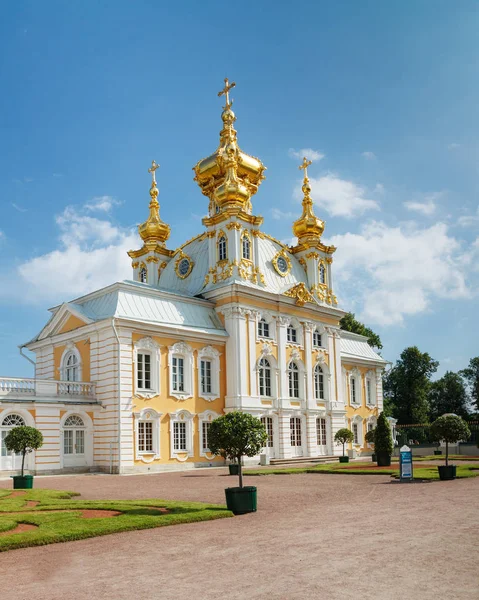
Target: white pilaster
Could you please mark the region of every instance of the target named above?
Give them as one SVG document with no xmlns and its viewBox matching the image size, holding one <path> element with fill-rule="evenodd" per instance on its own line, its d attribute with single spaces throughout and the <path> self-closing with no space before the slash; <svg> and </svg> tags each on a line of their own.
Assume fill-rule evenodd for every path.
<svg viewBox="0 0 479 600">
<path fill-rule="evenodd" d="M 287 327 L 290 321 L 290 317 L 276 316 L 277 322 L 278 366 L 279 374 L 278 398 L 280 407 L 284 406 L 284 399 L 288 398 L 288 406 L 289 404 L 289 400 L 288 385 L 286 367 L 286 354 L 287 332 Z"/>
<path fill-rule="evenodd" d="M 247 363 L 247 354 L 245 350 L 248 343 L 246 323 L 246 316 L 247 310 L 239 307 L 228 307 L 220 309 L 225 318 L 225 327 L 229 335 L 226 345 L 226 362 L 227 394 L 225 400 L 225 408 L 230 409 L 242 409 L 242 400 L 248 395 L 247 382 L 247 375 L 249 367 Z"/>
<path fill-rule="evenodd" d="M 314 325 L 310 322 L 304 322 L 304 343 L 305 365 L 305 404 L 308 410 L 316 408 L 316 401 L 314 393 L 312 357 L 312 333 Z"/>
<path fill-rule="evenodd" d="M 248 334 L 249 360 L 250 390 L 250 396 L 259 400 L 257 386 L 256 361 L 256 336 L 257 324 L 260 314 L 258 311 L 250 310 L 248 313 Z"/>
</svg>

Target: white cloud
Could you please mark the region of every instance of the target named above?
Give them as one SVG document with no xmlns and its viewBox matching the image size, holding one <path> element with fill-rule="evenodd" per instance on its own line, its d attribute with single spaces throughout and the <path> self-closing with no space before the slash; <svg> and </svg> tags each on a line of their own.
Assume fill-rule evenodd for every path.
<svg viewBox="0 0 479 600">
<path fill-rule="evenodd" d="M 445 194 L 444 190 L 439 192 L 435 192 L 424 195 L 422 201 L 408 201 L 403 203 L 406 208 L 411 211 L 417 212 L 426 216 L 430 216 L 435 213 L 437 206 L 436 201 L 443 197 Z"/>
<path fill-rule="evenodd" d="M 374 221 L 367 224 L 356 234 L 349 233 L 335 236 L 327 241 L 338 247 L 334 264 L 334 271 L 340 293 L 359 305 L 361 316 L 368 323 L 386 325 L 401 324 L 406 316 L 415 315 L 428 310 L 434 298 L 470 298 L 470 291 L 466 284 L 466 277 L 470 271 L 466 257 L 458 241 L 449 235 L 446 224 L 438 223 L 428 228 L 418 228 L 413 222 L 394 227 L 390 227 L 383 223 Z"/>
<path fill-rule="evenodd" d="M 95 197 L 90 201 L 85 204 L 85 210 L 92 212 L 109 212 L 113 207 L 122 204 L 111 196 L 105 195 L 103 196 Z"/>
<path fill-rule="evenodd" d="M 363 157 L 367 160 L 372 160 L 376 159 L 376 154 L 375 156 L 374 152 L 368 151 L 364 151 L 366 152 L 362 152 L 361 155 Z"/>
<path fill-rule="evenodd" d="M 284 212 L 277 208 L 271 208 L 272 218 L 276 220 L 289 219 L 299 218 L 300 214 L 301 213 L 296 214 L 292 212 Z"/>
<path fill-rule="evenodd" d="M 377 183 L 374 189 L 374 191 L 381 194 L 384 193 L 385 189 L 383 184 L 381 183 Z"/>
<path fill-rule="evenodd" d="M 321 208 L 333 216 L 340 216 L 350 218 L 361 215 L 370 210 L 379 210 L 379 203 L 366 197 L 367 191 L 361 186 L 351 181 L 342 179 L 331 173 L 318 178 L 310 178 L 310 183 L 312 190 L 311 195 L 314 202 Z M 295 191 L 295 197 L 299 199 L 303 198 L 300 184 Z"/>
<path fill-rule="evenodd" d="M 460 146 L 460 144 L 458 143 L 451 143 L 448 145 L 448 149 L 451 150 L 453 150 L 459 148 Z"/>
<path fill-rule="evenodd" d="M 476 224 L 479 225 L 479 205 L 477 209 L 475 215 L 470 215 L 459 217 L 458 221 L 458 225 L 462 226 L 463 227 L 468 227 L 476 225 Z"/>
<path fill-rule="evenodd" d="M 118 227 L 109 221 L 91 217 L 72 207 L 68 207 L 55 219 L 60 231 L 60 247 L 46 254 L 32 258 L 21 264 L 18 268 L 19 277 L 14 290 L 10 290 L 9 296 L 27 297 L 28 301 L 35 302 L 41 301 L 60 302 L 92 291 L 119 280 L 131 278 L 131 264 L 126 252 L 131 249 L 140 247 L 140 241 L 135 232 Z"/>
<path fill-rule="evenodd" d="M 1 229 L 0 231 L 0 240 L 5 239 L 5 235 L 3 231 Z"/>
<path fill-rule="evenodd" d="M 293 158 L 297 158 L 302 160 L 305 156 L 309 160 L 314 161 L 318 161 L 322 160 L 326 155 L 314 149 L 308 148 L 302 149 L 297 151 L 291 147 L 288 152 L 289 156 Z"/>
</svg>

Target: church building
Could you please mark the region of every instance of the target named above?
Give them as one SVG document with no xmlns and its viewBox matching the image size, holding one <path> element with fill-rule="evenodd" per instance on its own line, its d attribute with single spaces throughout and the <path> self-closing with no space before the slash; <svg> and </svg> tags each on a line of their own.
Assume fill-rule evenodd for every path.
<svg viewBox="0 0 479 600">
<path fill-rule="evenodd" d="M 235 410 L 248 412 L 263 420 L 269 438 L 262 452 L 274 460 L 337 455 L 343 450 L 334 444 L 335 431 L 348 426 L 355 436 L 351 448 L 359 454 L 371 452 L 364 438 L 382 409 L 382 371 L 387 363 L 369 346 L 365 337 L 340 330 L 339 321 L 346 312 L 339 308 L 333 285 L 333 256 L 336 249 L 321 242 L 325 223 L 314 214 L 306 158 L 299 167 L 304 174 L 302 212 L 291 226 L 297 242 L 293 247 L 284 244 L 262 230 L 263 217 L 255 215 L 253 198 L 265 177 L 262 161 L 240 150 L 229 92 L 235 84 L 227 81 L 220 94 L 225 98 L 218 149 L 194 166 L 195 180 L 206 200 L 203 227 L 197 236 L 175 249 L 167 247 L 171 228 L 161 220 L 154 160 L 149 170 L 152 177 L 148 218 L 138 229 L 144 245 L 130 252 L 132 280 L 118 282 L 50 309 L 51 317 L 39 334 L 23 346 L 35 354 L 35 378 L 0 378 L 0 474 L 18 469 L 22 459 L 7 452 L 3 439 L 11 428 L 23 424 L 37 427 L 44 435 L 44 446 L 28 457 L 27 467 L 33 474 L 95 470 L 107 472 L 128 473 L 222 465 L 224 459 L 212 455 L 208 447 L 209 424 L 223 413 Z"/>
</svg>

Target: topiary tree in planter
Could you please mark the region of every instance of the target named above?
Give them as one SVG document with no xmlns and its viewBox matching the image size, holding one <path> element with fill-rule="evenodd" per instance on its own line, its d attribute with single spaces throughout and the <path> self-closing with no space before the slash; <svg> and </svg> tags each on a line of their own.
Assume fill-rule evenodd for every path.
<svg viewBox="0 0 479 600">
<path fill-rule="evenodd" d="M 374 440 L 375 452 L 378 466 L 390 466 L 391 462 L 391 456 L 394 448 L 390 425 L 383 411 L 378 418 L 375 430 Z"/>
<path fill-rule="evenodd" d="M 374 444 L 375 432 L 375 427 L 371 430 L 367 431 L 365 435 L 365 439 L 366 443 L 370 444 Z M 376 455 L 374 450 L 372 456 L 372 461 L 375 462 L 376 460 Z"/>
<path fill-rule="evenodd" d="M 438 466 L 439 475 L 441 480 L 445 480 L 454 479 L 456 475 L 456 467 L 453 465 L 449 465 L 448 459 L 449 449 L 449 443 L 455 443 L 462 440 L 467 440 L 470 436 L 470 431 L 466 422 L 460 417 L 454 414 L 445 414 L 434 421 L 431 426 L 430 431 L 431 438 L 437 442 L 444 441 L 446 445 L 445 462 L 445 466 Z"/>
<path fill-rule="evenodd" d="M 229 488 L 225 490 L 227 506 L 235 514 L 242 514 L 256 511 L 256 486 L 243 486 L 243 477 L 241 460 L 243 456 L 253 457 L 259 454 L 260 450 L 265 446 L 268 438 L 265 427 L 259 419 L 245 412 L 234 411 L 221 416 L 212 421 L 208 434 L 208 443 L 210 451 L 216 455 L 220 455 L 238 463 L 239 487 Z"/>
<path fill-rule="evenodd" d="M 38 429 L 28 426 L 18 426 L 10 430 L 4 440 L 5 445 L 8 451 L 22 454 L 21 476 L 13 476 L 14 489 L 20 489 L 24 488 L 31 489 L 33 486 L 33 476 L 29 475 L 24 476 L 25 455 L 43 446 L 43 435 Z"/>
<path fill-rule="evenodd" d="M 339 462 L 349 462 L 349 457 L 345 455 L 345 444 L 354 441 L 354 435 L 350 429 L 346 428 L 341 428 L 335 433 L 334 439 L 338 446 L 342 444 L 343 448 L 343 453 L 342 457 L 339 457 Z"/>
</svg>

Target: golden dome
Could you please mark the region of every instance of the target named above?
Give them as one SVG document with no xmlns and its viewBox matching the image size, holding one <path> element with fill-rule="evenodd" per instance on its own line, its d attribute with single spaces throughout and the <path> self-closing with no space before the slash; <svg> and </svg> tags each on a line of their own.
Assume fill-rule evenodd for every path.
<svg viewBox="0 0 479 600">
<path fill-rule="evenodd" d="M 159 192 L 156 186 L 156 181 L 154 181 L 150 189 L 151 200 L 149 206 L 149 216 L 147 220 L 138 226 L 138 233 L 145 243 L 150 242 L 154 242 L 164 246 L 167 239 L 169 238 L 171 229 L 169 225 L 161 221 L 159 213 L 159 204 L 157 199 Z"/>
<path fill-rule="evenodd" d="M 220 133 L 220 141 L 218 149 L 210 156 L 199 161 L 194 168 L 195 178 L 204 195 L 215 201 L 218 207 L 231 206 L 243 207 L 257 191 L 260 184 L 264 177 L 263 173 L 266 167 L 262 164 L 260 160 L 243 152 L 237 144 L 236 130 L 233 125 L 237 118 L 231 108 L 233 103 L 229 101 L 229 90 L 236 85 L 225 80 L 225 87 L 218 95 L 226 94 L 226 104 L 222 113 L 223 128 Z"/>
<path fill-rule="evenodd" d="M 302 189 L 304 196 L 302 204 L 304 209 L 301 216 L 293 225 L 293 233 L 298 239 L 298 244 L 302 244 L 308 242 L 311 244 L 319 242 L 325 226 L 324 222 L 314 214 L 313 206 L 313 202 L 310 195 L 311 189 L 307 172 L 307 167 L 312 163 L 304 157 L 303 163 L 299 168 L 304 170 L 305 174 L 303 182 Z"/>
</svg>

